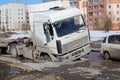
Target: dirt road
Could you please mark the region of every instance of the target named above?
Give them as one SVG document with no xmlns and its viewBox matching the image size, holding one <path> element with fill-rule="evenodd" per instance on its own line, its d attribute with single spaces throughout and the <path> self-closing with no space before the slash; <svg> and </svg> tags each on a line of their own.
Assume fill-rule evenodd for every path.
<svg viewBox="0 0 120 80">
<path fill-rule="evenodd" d="M 0 80 L 119 80 L 120 78 L 119 73 L 120 75 L 120 61 L 104 61 L 99 52 L 92 52 L 91 54 L 87 55 L 83 58 L 84 61 L 69 62 L 70 63 L 66 62 L 61 63 L 59 62 L 49 62 L 49 64 L 47 65 L 43 63 L 34 63 L 33 62 L 32 67 L 35 68 L 34 66 L 40 64 L 39 67 L 32 71 L 28 71 L 13 67 L 9 66 L 9 63 L 4 62 L 0 61 Z M 43 64 L 47 66 L 43 68 L 43 65 L 40 65 Z M 27 64 L 26 62 L 25 64 Z M 28 66 L 30 66 L 29 64 Z M 62 65 L 59 65 L 60 64 Z"/>
</svg>

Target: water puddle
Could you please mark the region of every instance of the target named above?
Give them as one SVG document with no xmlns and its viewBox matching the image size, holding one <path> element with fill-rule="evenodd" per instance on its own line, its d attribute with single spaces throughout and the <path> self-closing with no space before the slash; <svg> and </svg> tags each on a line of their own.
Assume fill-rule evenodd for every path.
<svg viewBox="0 0 120 80">
<path fill-rule="evenodd" d="M 15 70 L 12 70 L 8 73 L 11 75 L 16 75 L 20 74 L 20 72 Z"/>
<path fill-rule="evenodd" d="M 105 78 L 99 77 L 98 76 L 97 80 L 107 80 Z"/>
</svg>

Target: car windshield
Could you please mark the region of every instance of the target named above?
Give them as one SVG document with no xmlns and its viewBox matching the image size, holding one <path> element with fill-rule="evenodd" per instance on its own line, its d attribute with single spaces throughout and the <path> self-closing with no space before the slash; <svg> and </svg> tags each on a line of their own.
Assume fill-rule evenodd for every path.
<svg viewBox="0 0 120 80">
<path fill-rule="evenodd" d="M 70 34 L 71 33 L 75 32 L 80 30 L 80 28 L 85 27 L 85 23 L 82 16 L 77 16 L 70 18 L 57 22 L 53 23 L 53 24 L 55 27 L 58 37 L 59 37 Z"/>
</svg>

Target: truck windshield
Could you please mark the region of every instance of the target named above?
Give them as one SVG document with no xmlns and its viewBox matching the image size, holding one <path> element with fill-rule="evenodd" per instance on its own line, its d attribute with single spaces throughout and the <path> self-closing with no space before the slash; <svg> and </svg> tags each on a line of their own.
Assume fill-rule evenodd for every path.
<svg viewBox="0 0 120 80">
<path fill-rule="evenodd" d="M 61 37 L 69 34 L 80 30 L 80 28 L 85 27 L 85 23 L 82 16 L 77 16 L 70 18 L 57 22 L 53 23 L 53 24 L 55 27 L 58 37 Z"/>
</svg>

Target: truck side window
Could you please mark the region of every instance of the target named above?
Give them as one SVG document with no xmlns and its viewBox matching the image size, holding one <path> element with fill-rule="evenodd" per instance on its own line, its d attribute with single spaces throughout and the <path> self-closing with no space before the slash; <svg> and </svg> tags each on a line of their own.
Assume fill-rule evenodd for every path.
<svg viewBox="0 0 120 80">
<path fill-rule="evenodd" d="M 50 24 L 49 23 L 49 27 L 50 35 L 53 36 L 54 36 L 53 31 L 52 25 Z"/>
<path fill-rule="evenodd" d="M 45 23 L 44 25 L 43 23 L 44 29 L 44 33 L 48 36 L 54 36 L 53 31 L 52 25 L 50 24 Z"/>
</svg>

